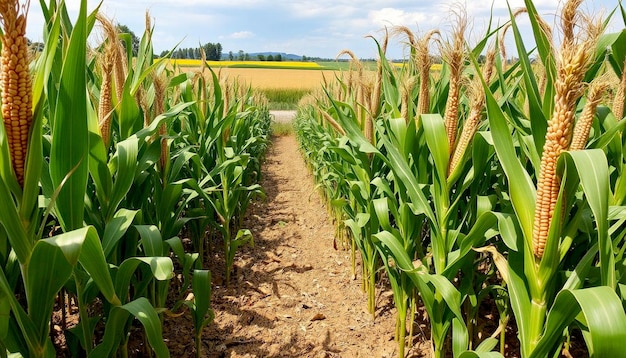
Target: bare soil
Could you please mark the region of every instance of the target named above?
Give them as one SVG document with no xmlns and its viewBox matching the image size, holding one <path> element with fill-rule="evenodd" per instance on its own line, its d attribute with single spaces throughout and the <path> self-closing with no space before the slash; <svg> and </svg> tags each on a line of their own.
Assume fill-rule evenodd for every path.
<svg viewBox="0 0 626 358">
<path fill-rule="evenodd" d="M 389 291 L 384 288 L 378 296 L 376 318 L 367 312 L 367 298 L 363 291 L 360 276 L 360 266 L 356 267 L 357 276 L 353 275 L 350 251 L 334 249 L 334 224 L 330 221 L 327 209 L 321 201 L 312 179 L 300 155 L 296 139 L 292 136 L 274 138 L 265 163 L 262 183 L 267 195 L 266 200 L 253 202 L 243 226 L 253 231 L 255 246 L 241 248 L 235 261 L 235 271 L 229 288 L 224 285 L 220 249 L 213 254 L 213 289 L 212 306 L 215 311 L 215 320 L 203 333 L 203 357 L 396 357 L 398 353 L 394 338 L 395 326 L 395 310 Z M 192 329 L 189 314 L 173 320 L 166 320 L 164 335 L 174 357 L 190 357 L 194 355 Z M 408 353 L 409 358 L 428 355 L 429 338 L 417 331 L 413 347 Z"/>
</svg>

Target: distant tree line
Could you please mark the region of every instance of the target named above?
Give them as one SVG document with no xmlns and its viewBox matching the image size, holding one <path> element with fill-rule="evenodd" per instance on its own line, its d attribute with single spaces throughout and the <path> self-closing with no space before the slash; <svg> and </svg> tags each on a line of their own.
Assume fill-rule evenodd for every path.
<svg viewBox="0 0 626 358">
<path fill-rule="evenodd" d="M 238 60 L 239 61 L 249 61 L 253 60 L 264 61 L 284 61 L 284 60 L 281 54 L 276 54 L 274 55 L 270 54 L 264 55 L 266 54 L 257 54 L 253 56 L 248 53 L 246 53 L 242 50 L 239 50 L 236 54 L 232 51 L 229 51 L 227 56 L 224 57 L 230 61 Z"/>
<path fill-rule="evenodd" d="M 194 48 L 180 48 L 173 51 L 170 58 L 177 59 L 202 59 L 201 50 L 204 50 L 207 60 L 215 61 L 219 61 L 222 56 L 222 45 L 219 43 L 206 43 L 200 47 Z M 162 57 L 167 55 L 168 51 L 163 51 L 160 56 Z"/>
</svg>

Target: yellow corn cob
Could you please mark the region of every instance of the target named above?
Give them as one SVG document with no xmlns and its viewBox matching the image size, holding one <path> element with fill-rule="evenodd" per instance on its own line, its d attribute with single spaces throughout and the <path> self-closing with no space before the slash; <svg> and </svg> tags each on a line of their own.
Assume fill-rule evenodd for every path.
<svg viewBox="0 0 626 358">
<path fill-rule="evenodd" d="M 465 40 L 464 36 L 467 25 L 467 19 L 464 13 L 458 13 L 456 27 L 453 34 L 454 38 L 452 44 L 447 46 L 444 50 L 443 55 L 450 69 L 450 76 L 448 98 L 444 114 L 444 121 L 449 144 L 450 156 L 453 153 L 456 139 L 458 124 L 458 116 L 459 98 L 461 90 L 461 75 L 463 71 L 463 67 L 465 58 Z"/>
<path fill-rule="evenodd" d="M 450 176 L 457 166 L 461 161 L 466 150 L 477 129 L 481 119 L 481 109 L 475 109 L 473 108 L 470 113 L 470 115 L 464 125 L 463 130 L 459 139 L 457 143 L 451 160 L 449 165 L 448 176 Z"/>
<path fill-rule="evenodd" d="M 97 14 L 97 19 L 102 26 L 104 34 L 109 40 L 106 52 L 109 57 L 112 64 L 112 74 L 115 81 L 115 89 L 118 102 L 122 100 L 123 88 L 127 72 L 126 57 L 125 51 L 120 41 L 117 40 L 119 33 L 112 21 L 100 14 Z"/>
<path fill-rule="evenodd" d="M 103 71 L 102 75 L 103 77 L 101 86 L 98 110 L 99 122 L 99 128 L 105 148 L 108 148 L 110 141 L 111 115 L 112 111 L 111 99 L 112 89 L 111 73 L 112 65 L 107 63 L 102 66 Z"/>
<path fill-rule="evenodd" d="M 409 104 L 411 100 L 410 97 L 413 92 L 413 90 L 415 83 L 415 77 L 405 77 L 402 82 L 401 93 L 402 100 L 401 101 L 401 116 L 408 125 L 408 120 L 412 120 L 412 118 L 409 118 Z"/>
<path fill-rule="evenodd" d="M 454 150 L 458 125 L 458 113 L 460 89 L 460 78 L 451 76 L 449 87 L 448 98 L 444 114 L 444 119 L 450 152 Z"/>
<path fill-rule="evenodd" d="M 17 0 L 2 0 L 0 4 L 0 16 L 3 27 L 1 59 L 2 63 L 0 78 L 2 85 L 2 114 L 10 151 L 13 170 L 19 183 L 23 186 L 25 165 L 27 154 L 29 134 L 33 116 L 32 109 L 32 95 L 31 76 L 29 72 L 28 49 L 27 40 L 25 36 L 26 28 L 27 5 L 22 8 Z"/>
<path fill-rule="evenodd" d="M 621 81 L 615 94 L 612 110 L 616 118 L 619 120 L 623 119 L 624 115 L 624 103 L 626 100 L 626 60 L 624 63 L 621 79 Z"/>
<path fill-rule="evenodd" d="M 123 90 L 128 70 L 127 58 L 125 50 L 122 44 L 118 42 L 116 47 L 117 53 L 115 57 L 113 72 L 115 83 L 115 89 L 118 102 L 121 102 L 123 97 Z M 116 39 L 117 37 L 117 31 L 116 33 Z"/>
<path fill-rule="evenodd" d="M 104 49 L 101 58 L 102 81 L 101 85 L 98 109 L 99 123 L 99 128 L 105 147 L 108 148 L 110 141 L 111 124 L 112 104 L 112 71 L 116 56 L 117 56 L 116 41 L 109 39 L 104 46 Z M 106 18 L 98 14 L 97 18 L 105 29 L 105 32 L 112 31 L 114 35 L 115 33 L 113 26 Z"/>
<path fill-rule="evenodd" d="M 582 113 L 575 126 L 571 145 L 570 146 L 570 150 L 581 150 L 585 148 L 589 136 L 589 132 L 593 122 L 597 106 L 601 100 L 603 93 L 609 88 L 609 82 L 603 77 L 599 77 L 590 86 L 587 103 L 586 103 Z"/>
<path fill-rule="evenodd" d="M 495 65 L 496 52 L 495 47 L 491 46 L 486 55 L 486 60 L 484 65 L 483 66 L 483 75 L 486 82 L 488 84 L 490 83 L 493 75 L 493 72 Z"/>
<path fill-rule="evenodd" d="M 457 166 L 460 163 L 469 144 L 477 130 L 482 118 L 482 113 L 485 103 L 484 89 L 481 80 L 475 76 L 468 89 L 468 94 L 470 101 L 470 114 L 463 126 L 463 130 L 454 150 L 449 166 L 448 172 L 448 176 L 450 176 Z"/>
<path fill-rule="evenodd" d="M 593 45 L 592 40 L 577 46 L 565 44 L 562 50 L 557 69 L 557 79 L 555 83 L 555 105 L 552 117 L 548 123 L 548 128 L 541 161 L 540 171 L 538 179 L 533 236 L 533 248 L 535 256 L 540 259 L 543 255 L 550 226 L 557 200 L 560 187 L 560 179 L 556 172 L 557 161 L 561 153 L 569 148 L 571 142 L 576 102 L 581 96 L 584 88 L 582 82 L 586 70 L 592 53 Z"/>
<path fill-rule="evenodd" d="M 363 77 L 361 85 L 362 102 L 363 107 L 369 109 L 364 115 L 363 131 L 365 136 L 370 143 L 373 137 L 373 124 L 371 110 L 371 104 L 368 108 L 368 103 L 371 103 L 371 101 L 373 90 L 373 85 L 371 82 L 367 82 Z"/>
<path fill-rule="evenodd" d="M 429 91 L 430 83 L 430 70 L 432 63 L 432 59 L 429 52 L 429 45 L 431 40 L 434 35 L 438 35 L 440 34 L 438 30 L 431 30 L 417 43 L 416 52 L 417 67 L 419 72 L 420 86 L 418 98 L 417 113 L 417 117 L 422 114 L 430 112 L 430 95 Z"/>
</svg>

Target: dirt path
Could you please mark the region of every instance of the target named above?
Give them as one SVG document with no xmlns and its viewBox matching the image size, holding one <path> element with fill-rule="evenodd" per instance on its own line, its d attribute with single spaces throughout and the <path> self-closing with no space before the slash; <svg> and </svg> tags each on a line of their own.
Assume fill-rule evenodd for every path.
<svg viewBox="0 0 626 358">
<path fill-rule="evenodd" d="M 355 280 L 352 275 L 350 252 L 333 249 L 334 229 L 300 155 L 295 137 L 276 137 L 265 162 L 263 185 L 267 193 L 267 199 L 253 204 L 244 226 L 250 228 L 254 234 L 255 246 L 241 248 L 236 261 L 236 273 L 230 288 L 222 286 L 219 272 L 214 275 L 213 305 L 216 315 L 214 323 L 204 331 L 206 357 L 394 357 L 398 355 L 394 339 L 395 313 L 389 294 L 379 295 L 377 318 L 374 322 L 366 310 L 367 304 L 360 278 Z"/>
</svg>

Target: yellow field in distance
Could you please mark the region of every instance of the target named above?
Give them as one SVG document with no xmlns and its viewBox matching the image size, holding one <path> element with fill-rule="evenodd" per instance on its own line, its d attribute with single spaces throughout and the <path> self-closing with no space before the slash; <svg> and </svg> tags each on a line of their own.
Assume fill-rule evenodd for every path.
<svg viewBox="0 0 626 358">
<path fill-rule="evenodd" d="M 206 61 L 209 66 L 216 68 L 223 67 L 242 66 L 263 68 L 264 67 L 276 67 L 306 69 L 318 69 L 322 67 L 319 64 L 314 62 L 294 61 Z M 200 67 L 202 63 L 202 60 L 192 59 L 170 59 L 169 62 L 173 65 L 177 65 L 183 67 Z"/>
<path fill-rule="evenodd" d="M 236 79 L 240 82 L 245 83 L 254 88 L 263 89 L 302 89 L 311 90 L 321 88 L 323 83 L 324 77 L 328 80 L 332 80 L 335 76 L 335 72 L 330 70 L 319 70 L 315 71 L 293 68 L 295 69 L 283 68 L 279 69 L 267 68 L 235 68 L 223 67 L 214 69 L 214 70 L 221 79 L 225 78 Z"/>
</svg>

